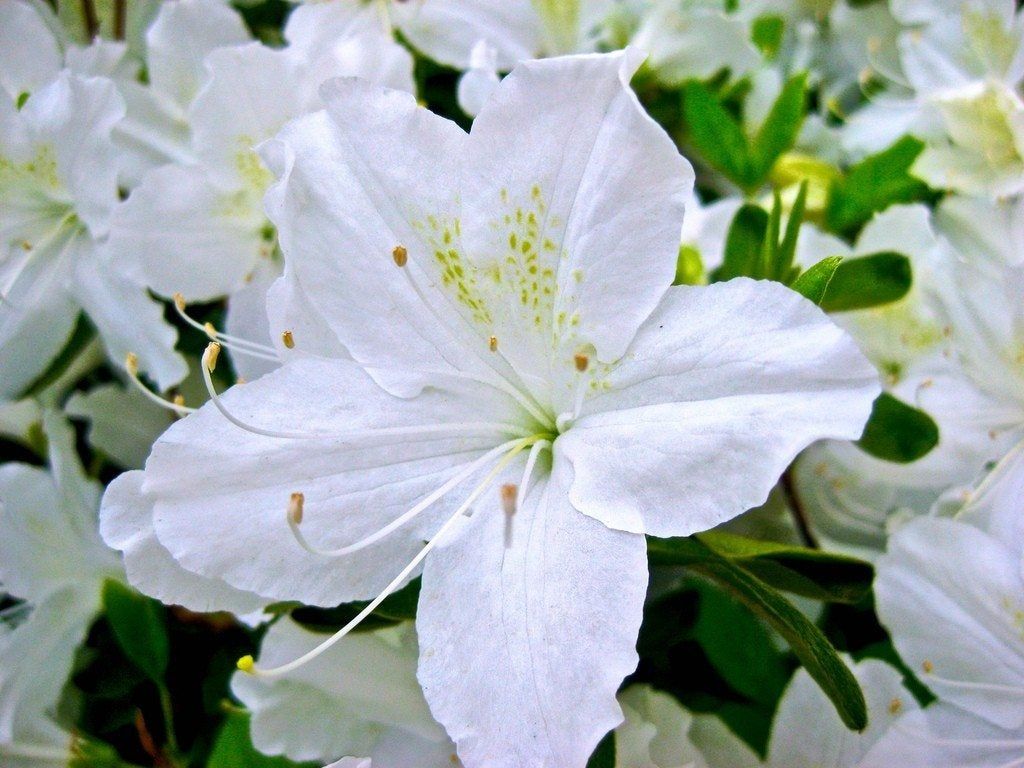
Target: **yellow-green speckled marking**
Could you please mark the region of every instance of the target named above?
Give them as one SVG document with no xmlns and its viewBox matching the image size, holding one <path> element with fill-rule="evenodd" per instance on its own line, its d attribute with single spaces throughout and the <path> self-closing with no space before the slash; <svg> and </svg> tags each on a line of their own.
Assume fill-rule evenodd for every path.
<svg viewBox="0 0 1024 768">
<path fill-rule="evenodd" d="M 53 147 L 49 145 L 41 145 L 37 149 L 33 159 L 23 163 L 18 163 L 0 155 L 0 182 L 5 186 L 12 184 L 27 184 L 45 189 L 52 192 L 61 191 L 62 185 L 57 170 L 56 156 Z"/>
</svg>

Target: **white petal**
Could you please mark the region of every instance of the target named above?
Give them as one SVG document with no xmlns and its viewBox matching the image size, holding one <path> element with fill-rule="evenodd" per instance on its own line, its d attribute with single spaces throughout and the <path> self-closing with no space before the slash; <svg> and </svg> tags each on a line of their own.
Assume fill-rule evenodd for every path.
<svg viewBox="0 0 1024 768">
<path fill-rule="evenodd" d="M 1020 442 L 1009 452 L 971 493 L 960 514 L 960 519 L 984 530 L 1013 551 L 1024 554 L 1024 515 L 1020 515 L 1020 499 L 1024 497 L 1024 442 Z"/>
<path fill-rule="evenodd" d="M 153 88 L 173 101 L 183 113 L 192 101 L 198 91 L 205 74 L 202 64 L 206 54 L 219 47 L 244 43 L 250 38 L 240 15 L 227 4 L 217 0 L 181 0 L 177 2 L 162 4 L 159 14 L 146 34 L 149 78 Z"/>
<path fill-rule="evenodd" d="M 400 394 L 412 394 L 421 388 L 432 372 L 473 369 L 488 371 L 487 330 L 457 346 L 450 336 L 471 337 L 446 295 L 432 287 L 435 264 L 428 226 L 443 228 L 451 240 L 458 214 L 457 169 L 448 164 L 465 153 L 466 136 L 456 125 L 417 106 L 411 94 L 381 89 L 354 78 L 328 82 L 323 91 L 331 116 L 320 113 L 294 121 L 260 151 L 280 179 L 267 195 L 267 210 L 277 229 L 287 263 L 284 281 L 294 286 L 282 293 L 307 302 L 357 360 L 371 368 L 373 376 Z M 392 259 L 392 251 L 400 244 L 408 250 L 409 270 L 421 270 L 416 278 L 433 306 L 425 306 Z M 308 307 L 300 305 L 293 314 L 301 317 Z"/>
<path fill-rule="evenodd" d="M 98 386 L 87 392 L 74 392 L 64 406 L 68 416 L 87 419 L 89 425 L 87 438 L 91 445 L 125 468 L 137 468 L 142 466 L 154 441 L 170 425 L 171 417 L 168 411 L 157 406 L 143 397 L 140 393 L 111 383 Z"/>
<path fill-rule="evenodd" d="M 964 255 L 973 258 L 980 249 L 993 264 L 1001 261 L 1008 265 L 1018 265 L 1024 262 L 1024 200 L 1008 200 L 992 201 L 981 198 L 950 196 L 943 199 L 937 211 L 937 222 L 942 231 Z"/>
<path fill-rule="evenodd" d="M 7 400 L 17 396 L 41 374 L 62 349 L 70 336 L 79 313 L 78 306 L 65 289 L 76 258 L 92 246 L 85 234 L 73 235 L 66 233 L 27 251 L 17 244 L 11 244 L 5 258 L 0 263 L 0 283 L 3 287 L 0 303 L 0 399 Z"/>
<path fill-rule="evenodd" d="M 239 673 L 232 679 L 232 690 L 252 713 L 251 729 L 254 747 L 269 755 L 282 754 L 295 761 L 324 760 L 340 754 L 367 754 L 379 765 L 375 749 L 383 733 L 393 729 L 403 738 L 446 746 L 449 755 L 453 748 L 442 730 L 432 718 L 416 678 L 416 643 L 406 641 L 400 628 L 351 634 L 310 662 L 284 677 L 264 679 Z M 318 646 L 328 635 L 311 632 L 287 618 L 273 625 L 263 639 L 259 660 L 260 666 L 271 667 L 289 662 Z M 316 728 L 296 728 L 296 723 L 315 724 Z"/>
<path fill-rule="evenodd" d="M 74 291 L 81 305 L 95 325 L 111 360 L 122 367 L 128 353 L 136 353 L 140 370 L 154 380 L 160 390 L 166 390 L 187 376 L 188 369 L 182 357 L 174 349 L 177 339 L 177 331 L 164 318 L 162 305 L 150 298 L 142 286 L 119 273 L 97 256 L 80 260 L 76 267 Z"/>
<path fill-rule="evenodd" d="M 949 520 L 924 518 L 906 524 L 891 538 L 887 554 L 878 561 L 874 589 L 879 614 L 903 660 L 920 675 L 922 682 L 940 697 L 1005 728 L 1019 728 L 1024 722 L 1024 653 L 1020 641 L 1020 617 L 1024 608 L 1024 586 L 1020 571 L 1020 556 L 975 527 Z"/>
<path fill-rule="evenodd" d="M 621 362 L 606 375 L 596 380 L 595 395 L 584 403 L 582 417 L 556 442 L 556 452 L 572 462 L 577 476 L 570 495 L 575 507 L 615 528 L 661 536 L 686 535 L 707 529 L 765 501 L 772 486 L 800 450 L 823 437 L 858 438 L 879 390 L 876 373 L 847 335 L 835 326 L 817 307 L 780 284 L 739 279 L 706 287 L 674 287 L 640 332 Z"/>
<path fill-rule="evenodd" d="M 256 146 L 277 134 L 287 121 L 319 105 L 313 101 L 319 82 L 304 82 L 294 61 L 284 52 L 254 42 L 247 45 L 221 48 L 208 55 L 204 61 L 209 76 L 189 111 L 193 134 L 193 146 L 215 185 L 227 191 L 243 189 L 254 192 L 256 196 L 251 205 L 260 212 L 259 197 L 273 179 L 255 152 Z"/>
<path fill-rule="evenodd" d="M 216 187 L 200 167 L 169 165 L 149 172 L 125 201 L 118 205 L 112 217 L 110 237 L 105 247 L 114 268 L 123 274 L 165 296 L 180 292 L 189 300 L 209 300 L 239 289 L 267 246 L 260 233 L 265 221 L 259 209 L 259 196 L 242 193 L 227 193 Z"/>
<path fill-rule="evenodd" d="M 273 598 L 332 606 L 344 601 L 373 598 L 416 553 L 435 528 L 439 514 L 465 497 L 466 490 L 456 490 L 432 511 L 373 546 L 340 559 L 310 555 L 294 540 L 285 519 L 291 493 L 305 493 L 304 535 L 316 546 L 330 548 L 350 544 L 391 522 L 447 480 L 456 470 L 509 438 L 489 429 L 443 437 L 412 434 L 387 435 L 386 428 L 433 426 L 454 422 L 504 421 L 507 405 L 482 387 L 445 387 L 442 383 L 412 401 L 387 395 L 355 364 L 310 358 L 296 359 L 256 381 L 235 387 L 222 398 L 229 412 L 260 428 L 326 434 L 328 438 L 292 439 L 254 435 L 228 422 L 212 403 L 175 424 L 157 441 L 146 467 L 145 491 L 153 499 L 157 536 L 185 568 Z"/>
<path fill-rule="evenodd" d="M 371 760 L 367 758 L 345 757 L 324 767 L 326 768 L 371 768 L 372 764 Z"/>
<path fill-rule="evenodd" d="M 693 170 L 667 135 L 644 111 L 627 83 L 643 58 L 633 50 L 609 55 L 569 57 L 522 63 L 506 77 L 474 122 L 464 164 L 462 188 L 463 228 L 466 247 L 481 273 L 503 268 L 501 291 L 522 301 L 493 301 L 494 330 L 516 370 L 542 379 L 547 376 L 552 354 L 570 368 L 574 352 L 591 343 L 601 361 L 612 361 L 621 355 L 674 278 L 684 206 L 693 184 Z M 552 335 L 558 345 L 552 353 Z"/>
<path fill-rule="evenodd" d="M 901 673 L 881 661 L 868 659 L 853 666 L 852 670 L 865 695 L 868 708 L 868 727 L 862 732 L 851 731 L 841 720 L 821 688 L 804 669 L 798 670 L 780 700 L 772 729 L 768 751 L 768 763 L 779 768 L 816 768 L 820 766 L 834 766 L 838 768 L 853 768 L 888 728 L 898 715 L 918 708 L 915 699 L 901 684 Z"/>
<path fill-rule="evenodd" d="M 37 146 L 48 147 L 54 159 L 54 174 L 69 194 L 76 213 L 85 223 L 94 237 L 102 236 L 106 231 L 108 217 L 117 199 L 117 152 L 111 138 L 112 129 L 125 114 L 124 103 L 113 82 L 104 78 L 83 78 L 65 71 L 55 81 L 33 94 L 18 114 L 31 131 Z"/>
<path fill-rule="evenodd" d="M 106 577 L 117 574 L 116 556 L 103 544 L 96 529 L 99 488 L 85 477 L 75 452 L 74 435 L 68 424 L 51 412 L 44 417 L 44 426 L 49 442 L 51 471 L 16 463 L 9 463 L 0 467 L 0 500 L 3 506 L 0 521 L 0 580 L 11 594 L 36 602 L 43 600 L 47 594 L 69 584 L 86 591 L 91 587 L 99 594 L 99 584 Z"/>
<path fill-rule="evenodd" d="M 615 768 L 705 768 L 704 756 L 690 741 L 689 732 L 695 718 L 670 695 L 656 690 L 647 685 L 632 685 L 618 696 L 626 720 L 615 730 Z"/>
<path fill-rule="evenodd" d="M 125 571 L 129 582 L 138 590 L 169 604 L 181 605 L 191 610 L 202 612 L 226 610 L 241 614 L 257 610 L 269 602 L 257 595 L 234 589 L 218 579 L 204 577 L 182 569 L 157 539 L 153 526 L 153 503 L 142 492 L 143 472 L 131 471 L 118 476 L 108 487 L 103 498 L 100 531 L 107 544 L 123 553 Z"/>
<path fill-rule="evenodd" d="M 0 86 L 14 102 L 22 93 L 32 93 L 54 78 L 62 67 L 62 57 L 56 38 L 37 12 L 29 3 L 17 0 L 0 4 Z"/>
<path fill-rule="evenodd" d="M 276 260 L 265 258 L 259 261 L 254 269 L 246 278 L 243 286 L 230 295 L 225 326 L 227 332 L 234 336 L 262 344 L 271 344 L 277 341 L 272 339 L 268 315 L 268 291 L 280 276 L 281 266 Z M 232 361 L 236 372 L 247 381 L 251 381 L 276 368 L 278 363 L 231 351 Z M 299 330 L 299 337 L 305 349 L 309 339 Z M 281 326 L 294 334 L 298 329 Z"/>
<path fill-rule="evenodd" d="M 497 50 L 486 41 L 482 40 L 475 45 L 471 54 L 471 66 L 458 81 L 457 97 L 460 108 L 467 114 L 474 117 L 479 114 L 483 106 L 493 93 L 500 81 L 497 72 Z"/>
<path fill-rule="evenodd" d="M 623 677 L 633 671 L 637 662 L 635 647 L 647 579 L 644 537 L 609 529 L 574 510 L 566 501 L 567 467 L 556 467 L 552 478 L 535 486 L 513 519 L 510 546 L 506 546 L 505 519 L 494 498 L 480 508 L 450 541 L 427 557 L 417 619 L 421 648 L 419 678 L 432 711 L 458 746 L 461 760 L 467 768 L 531 768 L 535 766 L 583 767 L 600 738 L 623 719 L 614 694 Z"/>
<path fill-rule="evenodd" d="M 934 766 L 938 768 L 1004 768 L 1017 765 L 1024 750 L 1024 729 L 1005 730 L 952 705 L 938 702 L 925 709 L 909 713 L 895 722 L 858 766 L 858 768 L 891 768 L 895 766 Z"/>
<path fill-rule="evenodd" d="M 123 184 L 133 189 L 141 182 L 146 172 L 169 163 L 187 164 L 194 161 L 194 154 L 190 145 L 189 127 L 185 117 L 174 103 L 150 87 L 134 82 L 119 83 L 119 89 L 125 101 L 126 115 L 115 127 L 112 134 L 114 142 L 120 151 L 119 162 Z"/>
<path fill-rule="evenodd" d="M 526 0 L 429 0 L 425 2 L 392 4 L 390 8 L 394 21 L 411 44 L 430 58 L 448 66 L 463 70 L 468 67 L 472 47 L 483 38 L 496 47 L 499 57 L 499 66 L 503 69 L 511 68 L 518 61 L 534 57 L 539 51 L 541 44 L 540 20 L 531 3 Z"/>
<path fill-rule="evenodd" d="M 52 743 L 60 732 L 55 723 L 56 705 L 72 668 L 75 651 L 83 639 L 99 607 L 99 589 L 90 594 L 69 585 L 38 599 L 26 620 L 11 631 L 0 631 L 0 742 L 32 742 Z M 0 755 L 5 766 L 9 765 L 0 746 Z"/>
</svg>

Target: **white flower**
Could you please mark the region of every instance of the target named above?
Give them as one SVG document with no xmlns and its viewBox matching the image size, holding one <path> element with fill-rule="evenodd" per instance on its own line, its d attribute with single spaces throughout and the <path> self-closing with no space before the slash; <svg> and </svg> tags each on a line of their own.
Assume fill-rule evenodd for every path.
<svg viewBox="0 0 1024 768">
<path fill-rule="evenodd" d="M 615 731 L 615 768 L 707 768 L 704 756 L 691 740 L 692 736 L 705 737 L 712 733 L 714 717 L 693 716 L 670 695 L 657 691 L 646 685 L 634 685 L 624 690 L 619 696 L 625 720 Z"/>
<path fill-rule="evenodd" d="M 79 310 L 83 308 L 97 328 L 111 358 L 121 362 L 129 351 L 138 349 L 143 369 L 164 388 L 180 380 L 185 374 L 185 363 L 173 350 L 176 333 L 163 319 L 161 306 L 147 296 L 143 287 L 111 267 L 99 250 L 99 242 L 106 234 L 110 212 L 118 200 L 116 152 L 110 133 L 125 112 L 113 82 L 102 78 L 86 78 L 64 71 L 56 80 L 33 93 L 19 110 L 6 99 L 0 100 L 0 196 L 4 201 L 0 219 L 0 398 L 10 399 L 33 381 L 59 352 L 72 331 Z"/>
<path fill-rule="evenodd" d="M 284 31 L 290 45 L 281 51 L 256 43 L 215 48 L 204 59 L 206 75 L 188 106 L 188 124 L 191 128 L 189 159 L 151 170 L 113 214 L 107 251 L 116 268 L 164 296 L 180 294 L 187 300 L 206 300 L 243 291 L 244 309 L 232 310 L 230 323 L 237 332 L 242 325 L 253 340 L 266 345 L 259 311 L 253 311 L 262 300 L 268 285 L 281 271 L 275 256 L 275 234 L 263 211 L 263 195 L 272 177 L 255 152 L 255 147 L 272 136 L 289 120 L 321 107 L 317 90 L 323 79 L 338 75 L 356 75 L 399 88 L 413 90 L 411 56 L 380 28 L 375 13 L 349 8 L 344 2 L 296 7 Z M 241 373 L 254 378 L 277 364 L 271 350 L 255 350 L 248 357 L 256 361 L 253 365 L 241 364 Z"/>
<path fill-rule="evenodd" d="M 1024 527 L 1021 522 L 1020 500 L 1024 482 L 1024 450 L 1018 445 L 968 497 L 957 519 L 930 517 L 913 520 L 893 535 L 886 555 L 878 562 L 875 589 L 878 612 L 901 656 L 940 700 L 925 709 L 901 718 L 864 761 L 865 768 L 899 765 L 950 765 L 994 768 L 1016 764 L 1024 752 L 1024 645 L 1021 638 L 1021 618 L 1024 614 Z"/>
<path fill-rule="evenodd" d="M 1014 194 L 1024 188 L 1024 105 L 1017 92 L 1024 77 L 1024 22 L 1012 3 L 1003 2 L 942 4 L 930 8 L 914 3 L 894 5 L 891 11 L 900 23 L 914 25 L 900 32 L 894 58 L 878 54 L 883 45 L 878 37 L 867 42 L 874 72 L 895 84 L 894 93 L 910 91 L 908 96 L 892 95 L 887 90 L 850 118 L 843 140 L 853 152 L 880 151 L 905 133 L 924 139 L 928 145 L 911 170 L 931 185 L 971 194 L 1001 195 Z"/>
<path fill-rule="evenodd" d="M 303 667 L 276 679 L 261 679 L 238 672 L 231 683 L 234 694 L 252 711 L 251 734 L 254 746 L 268 755 L 282 754 L 295 761 L 313 760 L 326 761 L 342 755 L 366 755 L 376 768 L 405 768 L 413 763 L 420 768 L 452 768 L 455 748 L 442 729 L 432 718 L 416 678 L 417 646 L 410 626 L 351 634 Z M 261 644 L 260 663 L 268 665 L 282 664 L 315 648 L 325 637 L 284 618 L 270 627 Z M 305 722 L 311 727 L 295 728 L 297 722 Z"/>
<path fill-rule="evenodd" d="M 5 592 L 27 601 L 27 606 L 13 609 L 13 626 L 0 626 L 0 754 L 5 761 L 36 756 L 56 760 L 62 752 L 66 761 L 71 739 L 55 722 L 54 709 L 72 666 L 74 653 L 99 610 L 103 581 L 121 575 L 117 555 L 104 544 L 96 529 L 100 487 L 85 477 L 75 451 L 74 434 L 69 425 L 53 412 L 47 412 L 42 423 L 49 442 L 50 471 L 13 462 L 0 467 L 0 581 Z"/>
<path fill-rule="evenodd" d="M 468 134 L 416 105 L 413 97 L 351 78 L 324 87 L 328 110 L 291 123 L 264 153 L 279 179 L 267 202 L 288 260 L 284 278 L 271 292 L 271 328 L 294 331 L 282 368 L 231 391 L 176 424 L 155 445 L 140 486 L 159 540 L 185 568 L 267 597 L 324 605 L 374 597 L 366 612 L 423 567 L 417 626 L 421 647 L 419 677 L 433 714 L 446 728 L 466 766 L 583 765 L 598 740 L 621 719 L 614 691 L 636 664 L 635 644 L 647 580 L 645 533 L 666 537 L 702 531 L 761 502 L 795 453 L 819 437 L 857 437 L 880 387 L 869 363 L 819 309 L 780 284 L 740 280 L 705 288 L 671 287 L 692 170 L 626 86 L 639 61 L 630 52 L 526 62 L 504 80 Z M 203 367 L 208 383 L 216 349 L 212 344 Z"/>
</svg>

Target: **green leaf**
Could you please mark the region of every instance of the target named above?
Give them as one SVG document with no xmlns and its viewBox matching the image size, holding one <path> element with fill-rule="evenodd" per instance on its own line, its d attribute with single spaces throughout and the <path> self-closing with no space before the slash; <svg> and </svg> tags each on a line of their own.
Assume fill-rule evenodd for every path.
<svg viewBox="0 0 1024 768">
<path fill-rule="evenodd" d="M 393 625 L 397 622 L 415 618 L 421 583 L 420 579 L 416 578 L 404 587 L 385 599 L 378 608 L 359 624 L 355 631 L 367 631 Z M 340 605 L 333 608 L 319 608 L 300 606 L 291 611 L 291 618 L 311 631 L 332 633 L 352 620 L 369 603 L 365 602 L 354 602 Z"/>
<path fill-rule="evenodd" d="M 758 276 L 761 269 L 762 251 L 769 227 L 769 214 L 759 207 L 748 203 L 738 209 L 730 225 L 726 239 L 723 262 L 714 275 L 715 280 L 723 281 L 739 276 Z"/>
<path fill-rule="evenodd" d="M 153 681 L 162 686 L 169 659 L 169 644 L 163 606 L 158 602 L 140 594 L 118 581 L 108 579 L 103 586 L 103 602 L 106 616 L 116 640 L 127 658 Z"/>
<path fill-rule="evenodd" d="M 790 284 L 798 272 L 798 268 L 794 267 L 795 254 L 800 230 L 805 215 L 808 190 L 808 183 L 805 179 L 800 184 L 798 191 L 788 218 L 784 236 L 776 249 L 773 272 L 774 278 L 786 284 Z M 776 191 L 776 206 L 781 210 L 781 199 Z"/>
<path fill-rule="evenodd" d="M 925 146 L 922 142 L 912 137 L 904 137 L 882 152 L 868 157 L 852 167 L 844 178 L 835 182 L 831 188 L 825 214 L 826 227 L 836 233 L 851 236 L 875 213 L 883 210 L 894 203 L 906 203 L 926 198 L 929 191 L 924 183 L 909 174 L 909 170 Z"/>
<path fill-rule="evenodd" d="M 751 160 L 750 179 L 753 186 L 760 186 L 769 174 L 775 162 L 781 155 L 794 146 L 806 114 L 806 74 L 802 73 L 790 78 L 785 84 L 764 121 L 751 142 L 750 153 Z"/>
<path fill-rule="evenodd" d="M 615 736 L 614 731 L 611 731 L 601 740 L 587 763 L 587 768 L 615 768 L 616 754 Z"/>
<path fill-rule="evenodd" d="M 752 539 L 718 531 L 709 531 L 697 536 L 704 544 L 775 588 L 817 600 L 842 603 L 858 603 L 868 595 L 874 575 L 873 568 L 868 562 L 849 556 L 808 548 Z"/>
<path fill-rule="evenodd" d="M 819 303 L 825 311 L 835 312 L 865 309 L 879 306 L 897 301 L 905 296 L 911 288 L 913 278 L 911 262 L 906 256 L 893 252 L 881 252 L 859 257 L 844 259 L 836 268 L 824 297 Z"/>
<path fill-rule="evenodd" d="M 280 756 L 268 756 L 261 753 L 253 747 L 250 736 L 250 714 L 244 711 L 230 710 L 219 733 L 207 764 L 207 768 L 297 768 L 320 768 L 320 763 L 311 762 L 297 763 Z"/>
<path fill-rule="evenodd" d="M 802 273 L 791 283 L 790 287 L 816 304 L 821 305 L 823 299 L 836 271 L 843 259 L 839 256 L 825 257 Z"/>
<path fill-rule="evenodd" d="M 699 582 L 695 580 L 700 597 L 698 617 L 693 630 L 693 636 L 701 645 L 707 658 L 722 677 L 733 689 L 755 702 L 773 707 L 788 680 L 789 671 L 766 626 L 739 601 L 710 582 Z"/>
<path fill-rule="evenodd" d="M 910 463 L 924 456 L 936 446 L 939 440 L 939 428 L 927 413 L 904 403 L 887 393 L 883 393 L 875 400 L 871 415 L 862 436 L 856 444 L 864 451 L 877 458 L 898 463 Z"/>
<path fill-rule="evenodd" d="M 773 59 L 778 53 L 781 47 L 785 30 L 785 21 L 782 17 L 772 14 L 758 16 L 753 22 L 751 28 L 751 40 L 761 51 L 766 58 Z"/>
<path fill-rule="evenodd" d="M 745 189 L 751 186 L 749 168 L 749 155 L 746 137 L 739 122 L 726 110 L 712 92 L 700 82 L 690 81 L 684 88 L 684 115 L 689 131 L 690 140 L 701 156 L 730 179 Z"/>
<path fill-rule="evenodd" d="M 863 694 L 855 678 L 823 633 L 778 592 L 728 559 L 720 555 L 695 537 L 671 539 L 648 539 L 648 550 L 651 563 L 657 565 L 684 565 L 714 580 L 729 590 L 751 610 L 763 619 L 784 638 L 803 665 L 832 702 L 844 723 L 851 729 L 863 730 L 867 723 L 867 711 Z"/>
</svg>

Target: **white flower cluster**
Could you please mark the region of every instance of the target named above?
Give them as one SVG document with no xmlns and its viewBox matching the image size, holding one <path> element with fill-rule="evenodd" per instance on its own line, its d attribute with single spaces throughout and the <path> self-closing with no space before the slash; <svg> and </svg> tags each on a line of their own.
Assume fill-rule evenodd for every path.
<svg viewBox="0 0 1024 768">
<path fill-rule="evenodd" d="M 62 707 L 83 645 L 115 598 L 139 592 L 189 615 L 228 612 L 261 643 L 239 662 L 229 690 L 249 715 L 251 745 L 262 754 L 349 768 L 745 768 L 1005 768 L 1024 764 L 1024 19 L 1013 0 L 332 0 L 298 3 L 210 0 L 0 0 L 0 595 L 0 766 L 126 766 L 128 760 Z M 858 608 L 877 630 L 880 653 L 830 653 L 867 714 L 858 731 L 834 704 L 841 686 L 807 661 L 764 711 L 764 735 L 751 734 L 640 662 L 652 604 L 683 577 L 658 555 L 683 540 L 706 549 L 711 562 L 761 589 L 778 571 L 741 571 L 739 545 L 829 568 L 874 567 L 873 602 Z M 140 713 L 136 728 L 154 766 L 192 765 L 178 745 L 158 748 Z M 343 618 L 322 635 L 302 618 L 344 605 Z M 813 629 L 819 606 L 800 601 L 792 613 Z M 386 608 L 412 592 L 415 622 Z M 261 27 L 253 10 L 267 6 L 282 19 Z M 177 706 L 157 674 L 164 716 Z"/>
</svg>

